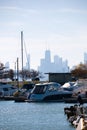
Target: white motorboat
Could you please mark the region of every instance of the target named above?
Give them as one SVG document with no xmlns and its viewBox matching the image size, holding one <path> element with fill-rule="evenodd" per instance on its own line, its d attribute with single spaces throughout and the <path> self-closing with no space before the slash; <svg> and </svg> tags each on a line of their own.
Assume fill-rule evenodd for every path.
<svg viewBox="0 0 87 130">
<path fill-rule="evenodd" d="M 37 101 L 35 102 L 42 101 L 46 101 L 44 102 L 51 101 L 59 101 L 57 102 L 63 101 L 64 98 L 70 98 L 72 96 L 72 92 L 70 91 L 68 91 L 61 89 L 61 85 L 58 83 L 54 82 L 51 82 L 47 83 L 42 83 L 36 84 L 29 95 L 28 99 L 30 100 L 28 101 Z"/>
<path fill-rule="evenodd" d="M 4 82 L 0 82 L 0 97 L 9 96 L 13 96 L 14 92 L 18 91 L 16 90 L 18 89 L 14 86 L 10 84 Z"/>
<path fill-rule="evenodd" d="M 76 82 L 68 82 L 64 83 L 61 87 L 62 88 L 65 90 L 72 91 L 78 88 L 78 83 Z"/>
</svg>

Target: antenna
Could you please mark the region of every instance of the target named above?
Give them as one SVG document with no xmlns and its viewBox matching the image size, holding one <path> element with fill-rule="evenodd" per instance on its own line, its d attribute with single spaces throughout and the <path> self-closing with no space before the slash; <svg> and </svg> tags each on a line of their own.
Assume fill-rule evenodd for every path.
<svg viewBox="0 0 87 130">
<path fill-rule="evenodd" d="M 46 40 L 46 50 L 49 50 L 50 48 L 49 44 Z"/>
</svg>

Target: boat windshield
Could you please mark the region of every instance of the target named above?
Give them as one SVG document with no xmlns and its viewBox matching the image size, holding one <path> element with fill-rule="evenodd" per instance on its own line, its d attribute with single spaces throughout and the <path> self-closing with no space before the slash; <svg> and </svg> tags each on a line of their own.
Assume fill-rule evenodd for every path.
<svg viewBox="0 0 87 130">
<path fill-rule="evenodd" d="M 45 93 L 47 86 L 45 85 L 36 85 L 34 89 L 33 88 L 33 93 L 36 94 L 41 94 Z"/>
</svg>

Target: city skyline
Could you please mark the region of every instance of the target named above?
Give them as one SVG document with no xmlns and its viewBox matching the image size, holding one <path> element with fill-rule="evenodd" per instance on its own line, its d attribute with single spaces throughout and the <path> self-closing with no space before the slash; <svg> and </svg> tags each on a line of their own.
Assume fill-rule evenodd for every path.
<svg viewBox="0 0 87 130">
<path fill-rule="evenodd" d="M 80 64 L 78 63 L 83 62 L 84 56 L 83 57 L 84 52 L 87 52 L 87 1 L 85 0 L 55 0 L 25 0 L 1 0 L 0 3 L 0 62 L 4 63 L 5 64 L 8 60 L 12 69 L 13 67 L 14 69 L 14 65 L 17 58 L 18 56 L 20 67 L 21 65 L 21 40 L 20 42 L 21 36 L 21 31 L 25 32 L 24 33 L 24 41 L 26 45 L 27 53 L 31 55 L 31 68 L 36 69 L 40 63 L 40 59 L 44 57 L 44 53 L 47 48 L 51 51 L 52 58 L 52 60 L 54 55 L 58 55 L 58 56 L 68 60 L 68 64 L 70 68 L 75 65 Z M 26 62 L 26 58 L 24 55 L 24 65 Z"/>
<path fill-rule="evenodd" d="M 57 54 L 53 56 L 53 57 L 52 59 L 51 51 L 48 49 L 46 49 L 44 53 L 44 58 L 43 56 L 40 60 L 39 58 L 39 64 L 37 66 L 36 70 L 42 72 L 48 73 L 49 72 L 70 72 L 70 70 L 74 68 L 76 66 L 80 64 L 80 63 L 87 64 L 87 52 L 84 52 L 83 58 L 83 62 L 82 60 L 79 64 L 72 66 L 72 68 L 70 68 L 70 66 L 68 64 L 68 60 L 66 59 L 64 59 L 58 55 Z M 35 68 L 31 68 L 31 62 L 30 58 L 31 60 L 31 55 L 29 54 L 27 54 L 27 61 L 22 65 L 24 65 L 23 68 L 25 69 L 29 69 L 30 70 Z M 17 68 L 17 59 L 16 61 L 13 68 L 10 67 L 10 62 L 8 61 L 4 62 L 6 63 L 4 64 L 7 69 L 13 69 L 14 70 L 16 66 Z M 19 65 L 19 70 L 21 70 L 22 69 Z M 44 69 L 42 68 L 45 67 Z M 19 62 L 19 59 L 18 60 Z M 46 71 L 43 71 L 44 70 Z"/>
<path fill-rule="evenodd" d="M 45 53 L 45 57 L 42 59 L 40 59 L 40 66 L 38 66 L 38 71 L 44 73 L 42 74 L 49 73 L 66 73 L 70 72 L 69 66 L 68 65 L 68 61 L 67 60 L 63 61 L 62 57 L 60 57 L 57 55 L 54 56 L 54 59 L 55 60 L 51 61 L 51 54 L 50 50 L 46 50 Z"/>
</svg>

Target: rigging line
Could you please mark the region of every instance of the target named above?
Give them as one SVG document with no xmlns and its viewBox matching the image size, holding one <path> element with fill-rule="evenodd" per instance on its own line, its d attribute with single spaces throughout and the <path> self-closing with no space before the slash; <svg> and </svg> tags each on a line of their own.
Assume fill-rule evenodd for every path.
<svg viewBox="0 0 87 130">
<path fill-rule="evenodd" d="M 24 45 L 26 58 L 27 59 L 28 67 L 29 69 L 29 61 L 27 51 L 25 42 L 24 40 Z"/>
</svg>

